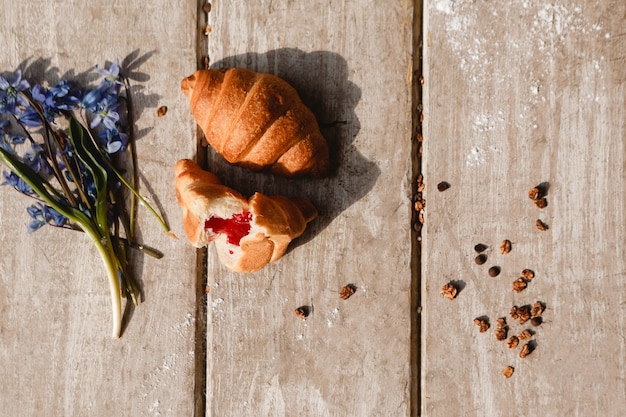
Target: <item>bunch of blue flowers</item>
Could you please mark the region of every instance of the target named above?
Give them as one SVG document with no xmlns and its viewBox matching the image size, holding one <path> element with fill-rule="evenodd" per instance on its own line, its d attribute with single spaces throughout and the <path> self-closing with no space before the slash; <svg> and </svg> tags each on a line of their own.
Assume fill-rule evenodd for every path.
<svg viewBox="0 0 626 417">
<path fill-rule="evenodd" d="M 100 84 L 82 91 L 73 87 L 68 80 L 62 80 L 50 88 L 40 84 L 31 85 L 18 69 L 9 79 L 0 76 L 0 160 L 8 169 L 3 172 L 4 182 L 35 201 L 26 210 L 31 219 L 27 231 L 32 232 L 46 225 L 83 231 L 92 239 L 102 258 L 108 274 L 113 316 L 113 338 L 121 335 L 121 295 L 129 296 L 135 304 L 139 304 L 139 290 L 130 273 L 127 248 L 135 248 L 160 258 L 160 253 L 148 249 L 134 241 L 134 220 L 137 200 L 145 205 L 158 220 L 165 231 L 169 233 L 169 228 L 162 218 L 136 190 L 135 156 L 132 145 L 132 109 L 129 82 L 116 60 L 105 69 L 93 68 L 100 76 Z M 117 165 L 122 156 L 126 156 L 126 164 L 131 166 L 128 180 Z M 129 200 L 132 205 L 128 209 L 123 203 Z M 125 191 L 130 193 L 128 199 L 123 195 Z"/>
</svg>

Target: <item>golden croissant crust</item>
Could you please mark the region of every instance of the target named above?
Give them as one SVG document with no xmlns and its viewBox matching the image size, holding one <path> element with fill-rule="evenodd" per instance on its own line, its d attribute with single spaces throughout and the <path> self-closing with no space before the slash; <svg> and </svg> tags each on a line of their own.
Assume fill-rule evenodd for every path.
<svg viewBox="0 0 626 417">
<path fill-rule="evenodd" d="M 209 144 L 229 162 L 257 171 L 267 169 L 276 174 L 289 177 L 307 175 L 322 177 L 327 175 L 329 164 L 328 146 L 320 131 L 314 115 L 301 101 L 294 88 L 277 76 L 238 68 L 224 70 L 200 70 L 181 81 L 181 89 L 189 99 L 193 116 L 203 131 Z"/>
<path fill-rule="evenodd" d="M 317 209 L 306 199 L 292 199 L 282 196 L 266 196 L 256 192 L 248 201 L 238 192 L 221 184 L 218 178 L 210 172 L 202 170 L 193 160 L 184 159 L 177 162 L 175 169 L 176 178 L 175 183 L 176 196 L 183 213 L 183 226 L 191 244 L 199 248 L 214 241 L 220 261 L 232 270 L 239 272 L 253 272 L 278 259 L 285 253 L 290 242 L 303 233 L 308 222 L 317 217 Z"/>
</svg>

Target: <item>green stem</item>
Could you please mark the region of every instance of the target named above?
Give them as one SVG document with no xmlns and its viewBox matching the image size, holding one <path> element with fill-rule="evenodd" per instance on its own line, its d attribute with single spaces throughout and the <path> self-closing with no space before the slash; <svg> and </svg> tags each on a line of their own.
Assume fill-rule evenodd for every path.
<svg viewBox="0 0 626 417">
<path fill-rule="evenodd" d="M 19 175 L 39 196 L 43 201 L 74 223 L 79 225 L 84 232 L 88 234 L 96 246 L 102 258 L 106 268 L 109 279 L 109 283 L 113 317 L 112 320 L 112 338 L 118 338 L 121 333 L 121 297 L 118 276 L 118 262 L 114 251 L 110 244 L 110 236 L 101 234 L 97 224 L 79 210 L 69 206 L 67 201 L 65 202 L 59 201 L 47 192 L 46 182 L 41 179 L 31 168 L 20 161 L 2 148 L 0 148 L 0 160 L 11 170 Z M 102 233 L 106 233 L 105 229 Z"/>
<path fill-rule="evenodd" d="M 143 196 L 137 192 L 117 170 L 114 167 L 112 170 L 117 177 L 124 186 L 126 186 L 129 191 L 150 211 L 160 224 L 165 232 L 170 232 L 170 228 L 165 221 L 155 209 L 145 200 Z"/>
<path fill-rule="evenodd" d="M 129 79 L 123 76 L 122 79 L 126 94 L 125 96 L 126 100 L 128 123 L 128 135 L 129 139 L 127 147 L 129 154 L 129 162 L 131 166 L 131 188 L 136 190 L 137 184 L 137 172 L 136 168 L 137 164 L 137 156 L 135 151 L 134 118 L 134 111 L 132 97 L 130 91 L 130 86 Z M 129 240 L 133 241 L 135 233 L 135 222 L 137 207 L 137 197 L 133 194 L 130 198 L 129 229 Z M 156 217 L 160 219 L 160 215 Z"/>
<path fill-rule="evenodd" d="M 108 275 L 110 292 L 112 317 L 112 338 L 119 338 L 121 334 L 122 319 L 121 296 L 121 292 L 119 282 L 117 261 L 111 248 L 104 244 L 103 241 L 109 242 L 104 238 L 100 237 L 99 233 L 89 227 L 84 227 L 84 225 L 79 223 L 85 232 L 93 241 L 100 254 Z"/>
</svg>

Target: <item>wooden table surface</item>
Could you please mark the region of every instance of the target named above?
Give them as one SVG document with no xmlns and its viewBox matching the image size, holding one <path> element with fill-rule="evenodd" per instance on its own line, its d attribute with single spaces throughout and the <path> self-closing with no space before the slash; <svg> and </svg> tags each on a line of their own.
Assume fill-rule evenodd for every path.
<svg viewBox="0 0 626 417">
<path fill-rule="evenodd" d="M 138 256 L 134 260 L 146 300 L 130 316 L 122 339 L 111 340 L 108 285 L 98 255 L 87 238 L 75 232 L 46 228 L 27 235 L 26 200 L 7 187 L 0 187 L 0 409 L 12 416 L 130 415 L 151 416 L 559 416 L 622 415 L 626 409 L 624 258 L 626 7 L 622 2 L 569 0 L 553 3 L 518 0 L 500 3 L 460 0 L 374 2 L 365 0 L 333 1 L 214 1 L 207 15 L 201 2 L 114 2 L 95 4 L 72 1 L 36 2 L 28 0 L 15 5 L 6 1 L 0 28 L 0 74 L 20 68 L 34 80 L 80 75 L 93 66 L 115 58 L 136 63 L 135 90 L 141 189 L 162 211 L 180 240 L 167 238 L 146 211 L 139 211 L 142 240 L 166 254 L 161 260 Z M 203 65 L 205 55 L 213 68 L 239 66 L 276 74 L 291 82 L 318 118 L 331 149 L 332 175 L 325 179 L 285 180 L 232 167 L 204 146 L 179 85 L 181 79 Z M 213 247 L 197 251 L 186 242 L 173 189 L 173 165 L 179 158 L 197 158 L 227 184 L 249 195 L 256 191 L 308 197 L 321 213 L 281 260 L 254 274 L 233 274 L 219 263 Z M 498 317 L 507 317 L 510 336 L 531 327 L 533 352 L 525 358 L 493 336 Z M 544 302 L 543 325 L 520 325 L 509 316 L 511 306 Z M 414 205 L 417 173 L 424 174 L 424 227 L 416 233 Z M 539 210 L 528 197 L 529 188 L 546 182 L 548 207 Z M 511 285 L 525 267 L 537 274 L 524 291 L 515 294 Z M 453 301 L 440 296 L 441 287 L 452 280 L 460 290 Z M 488 244 L 486 264 L 474 263 L 476 243 Z M 339 288 L 353 283 L 358 291 L 348 300 L 338 298 Z M 472 320 L 487 316 L 492 328 L 481 334 Z M 309 305 L 311 315 L 302 321 L 292 310 Z M 502 255 L 497 248 L 504 239 L 512 241 L 512 252 Z M 516 370 L 508 380 L 500 372 L 508 365 Z M 493 279 L 486 272 L 494 264 L 502 269 Z M 535 228 L 537 218 L 550 226 L 545 232 Z M 169 107 L 165 118 L 155 115 L 160 105 Z M 449 190 L 437 191 L 441 181 L 451 184 Z"/>
<path fill-rule="evenodd" d="M 623 415 L 626 410 L 624 322 L 626 318 L 624 286 L 625 192 L 626 4 L 612 1 L 515 2 L 498 3 L 441 0 L 429 3 L 425 28 L 424 161 L 427 184 L 427 218 L 423 236 L 421 406 L 423 416 L 558 416 Z M 506 316 L 510 335 L 532 328 L 535 350 L 524 359 L 493 336 L 497 318 Z M 546 305 L 542 326 L 521 325 L 509 316 L 510 307 L 532 304 L 539 300 Z M 541 183 L 549 185 L 546 209 L 538 209 L 528 197 L 528 190 Z M 442 284 L 457 279 L 464 288 L 452 302 L 438 294 Z M 537 274 L 525 290 L 515 294 L 511 285 L 526 267 Z M 487 262 L 479 267 L 474 261 L 477 242 L 489 245 Z M 472 319 L 487 315 L 492 329 L 480 334 Z M 502 256 L 498 245 L 507 238 L 513 243 L 511 252 Z M 502 268 L 499 276 L 491 279 L 486 270 L 496 264 Z M 506 380 L 499 372 L 509 365 L 515 368 L 513 376 Z M 435 187 L 441 181 L 448 181 L 452 187 L 441 194 Z M 549 225 L 548 231 L 539 231 L 534 224 L 538 218 Z"/>
</svg>

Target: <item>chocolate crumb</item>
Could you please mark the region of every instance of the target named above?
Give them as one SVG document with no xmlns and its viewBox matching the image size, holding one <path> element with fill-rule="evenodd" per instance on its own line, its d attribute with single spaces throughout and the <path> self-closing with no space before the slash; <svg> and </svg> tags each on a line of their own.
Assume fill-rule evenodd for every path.
<svg viewBox="0 0 626 417">
<path fill-rule="evenodd" d="M 483 265 L 487 261 L 487 257 L 486 254 L 482 254 L 482 253 L 475 257 L 475 263 L 479 265 Z"/>
<path fill-rule="evenodd" d="M 445 191 L 451 187 L 451 186 L 448 182 L 442 181 L 437 186 L 438 191 L 442 192 Z"/>
<path fill-rule="evenodd" d="M 488 273 L 490 277 L 497 277 L 500 273 L 501 270 L 499 266 L 491 266 L 493 267 L 489 268 Z"/>
<path fill-rule="evenodd" d="M 479 253 L 483 252 L 489 247 L 486 245 L 481 243 L 474 245 L 474 250 Z"/>
</svg>

